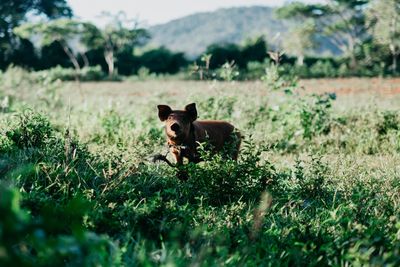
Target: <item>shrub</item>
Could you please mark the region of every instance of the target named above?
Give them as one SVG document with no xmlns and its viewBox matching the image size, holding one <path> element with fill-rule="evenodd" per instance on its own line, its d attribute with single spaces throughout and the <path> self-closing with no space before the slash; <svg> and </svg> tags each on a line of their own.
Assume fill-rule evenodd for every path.
<svg viewBox="0 0 400 267">
<path fill-rule="evenodd" d="M 386 111 L 380 114 L 380 120 L 377 122 L 376 129 L 379 135 L 385 135 L 391 130 L 396 130 L 394 131 L 400 130 L 400 117 L 398 113 L 394 111 Z"/>
<path fill-rule="evenodd" d="M 120 263 L 114 244 L 105 236 L 100 236 L 86 230 L 83 226 L 83 217 L 88 211 L 90 206 L 89 203 L 81 198 L 75 198 L 70 201 L 64 206 L 58 206 L 48 205 L 37 215 L 33 217 L 26 211 L 20 208 L 20 194 L 15 190 L 9 189 L 0 184 L 0 211 L 2 215 L 0 219 L 0 244 L 2 248 L 2 257 L 0 257 L 0 265 L 5 266 L 13 265 L 24 266 L 48 266 L 61 265 L 90 266 L 99 265 L 108 266 Z"/>
<path fill-rule="evenodd" d="M 55 80 L 68 81 L 78 80 L 82 81 L 99 81 L 105 79 L 106 77 L 105 73 L 102 70 L 100 66 L 88 67 L 83 68 L 77 73 L 76 69 L 68 68 L 64 68 L 59 66 L 45 70 L 39 71 L 34 74 L 37 80 L 42 80 L 57 81 Z"/>
<path fill-rule="evenodd" d="M 330 111 L 332 105 L 332 101 L 336 99 L 336 94 L 325 94 L 323 95 L 314 95 L 311 99 L 312 102 L 310 104 L 306 99 L 300 106 L 300 122 L 302 127 L 303 137 L 309 139 L 316 135 L 329 133 L 331 124 Z"/>
<path fill-rule="evenodd" d="M 30 111 L 26 111 L 20 115 L 18 120 L 5 134 L 8 138 L 16 147 L 20 148 L 37 147 L 41 147 L 48 142 L 49 139 L 52 138 L 52 127 L 49 121 L 45 117 L 40 114 Z"/>
<path fill-rule="evenodd" d="M 318 78 L 327 77 L 331 78 L 339 76 L 337 75 L 337 71 L 336 69 L 330 61 L 326 61 L 318 60 L 317 62 L 310 67 L 310 76 L 314 78 Z"/>
<path fill-rule="evenodd" d="M 273 169 L 269 163 L 260 164 L 261 150 L 253 144 L 249 142 L 243 142 L 241 154 L 242 160 L 237 163 L 232 160 L 226 160 L 220 153 L 212 157 L 209 151 L 201 150 L 204 145 L 200 148 L 200 153 L 205 161 L 202 165 L 190 164 L 184 167 L 189 177 L 188 183 L 184 187 L 187 193 L 192 192 L 201 192 L 204 201 L 212 205 L 222 205 L 227 203 L 234 202 L 240 199 L 244 201 L 257 199 L 266 186 L 267 180 L 272 179 L 274 174 Z"/>
<path fill-rule="evenodd" d="M 239 72 L 236 67 L 234 62 L 233 61 L 229 63 L 229 62 L 224 63 L 217 71 L 218 75 L 219 78 L 225 81 L 233 81 L 238 75 L 239 77 Z"/>
</svg>

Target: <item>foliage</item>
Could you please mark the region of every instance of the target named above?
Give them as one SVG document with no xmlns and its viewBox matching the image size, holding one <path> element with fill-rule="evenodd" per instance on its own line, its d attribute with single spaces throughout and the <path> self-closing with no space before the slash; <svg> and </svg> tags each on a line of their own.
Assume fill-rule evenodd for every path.
<svg viewBox="0 0 400 267">
<path fill-rule="evenodd" d="M 369 1 L 353 0 L 349 1 L 333 0 L 335 1 L 330 1 L 325 4 L 306 4 L 295 2 L 289 4 L 279 9 L 278 10 L 278 14 L 284 18 L 294 18 L 298 20 L 303 20 L 306 18 L 313 20 L 313 24 L 319 26 L 316 29 L 317 33 L 326 36 L 339 49 L 343 52 L 345 56 L 350 58 L 351 62 L 350 63 L 352 68 L 356 68 L 357 64 L 355 54 L 356 47 L 364 42 L 367 38 L 367 28 L 365 24 L 365 15 L 364 11 Z"/>
<path fill-rule="evenodd" d="M 80 81 L 98 81 L 102 80 L 106 78 L 100 66 L 88 67 L 81 68 L 78 73 L 73 69 L 66 68 L 62 68 L 60 65 L 56 67 L 45 70 L 39 71 L 35 73 L 35 77 L 39 80 L 47 80 L 51 82 L 58 80 L 65 81 L 71 81 L 75 80 L 78 75 Z"/>
<path fill-rule="evenodd" d="M 309 139 L 316 135 L 329 133 L 331 125 L 330 110 L 332 105 L 331 101 L 336 99 L 336 94 L 326 94 L 324 95 L 314 95 L 312 98 L 312 103 L 303 102 L 301 106 L 300 113 L 300 122 L 303 129 L 303 137 Z"/>
<path fill-rule="evenodd" d="M 8 188 L 0 183 L 0 210 L 3 215 L 0 221 L 0 243 L 2 246 L 2 253 L 0 260 L 0 265 L 37 266 L 60 265 L 67 263 L 74 266 L 113 265 L 119 263 L 119 259 L 117 254 L 115 254 L 114 244 L 105 236 L 100 236 L 86 230 L 82 224 L 83 218 L 88 211 L 91 205 L 88 201 L 82 198 L 76 197 L 72 199 L 64 205 L 56 206 L 48 204 L 42 207 L 38 215 L 33 217 L 25 210 L 20 208 L 20 194 L 17 190 Z"/>
<path fill-rule="evenodd" d="M 400 113 L 384 101 L 362 108 L 357 95 L 350 107 L 342 97 L 331 94 L 310 94 L 288 78 L 293 85 L 290 90 L 278 83 L 271 87 L 259 82 L 244 83 L 173 81 L 81 84 L 94 95 L 85 94 L 80 101 L 75 87 L 68 88 L 60 81 L 49 82 L 59 104 L 46 106 L 36 95 L 38 87 L 45 86 L 43 81 L 16 67 L 1 75 L 2 94 L 13 92 L 14 102 L 8 112 L 0 114 L 0 213 L 0 233 L 0 265 L 44 266 L 63 265 L 75 266 L 164 265 L 186 266 L 195 265 L 259 266 L 267 261 L 272 265 L 366 265 L 372 262 L 382 265 L 399 265 L 399 188 L 397 166 L 400 148 Z M 203 119 L 220 119 L 234 122 L 244 137 L 238 162 L 227 160 L 221 155 L 212 155 L 201 145 L 200 150 L 205 161 L 198 164 L 187 164 L 182 167 L 189 179 L 183 183 L 176 177 L 180 170 L 148 161 L 154 153 L 164 151 L 164 134 L 155 109 L 160 97 L 178 107 L 192 99 L 198 103 L 199 116 Z M 33 110 L 25 110 L 24 100 Z M 121 94 L 110 100 L 110 93 Z M 67 93 L 75 100 L 69 102 Z M 182 96 L 177 100 L 176 91 Z M 372 81 L 366 80 L 366 88 Z"/>
<path fill-rule="evenodd" d="M 123 12 L 114 15 L 106 14 L 110 21 L 105 28 L 101 29 L 92 24 L 70 19 L 59 19 L 53 21 L 21 25 L 13 30 L 23 37 L 33 36 L 44 37 L 40 51 L 36 51 L 30 41 L 25 39 L 19 41 L 15 46 L 20 48 L 8 60 L 7 65 L 12 62 L 16 65 L 37 70 L 52 68 L 59 65 L 66 68 L 74 67 L 76 71 L 76 79 L 80 77 L 79 68 L 100 65 L 103 71 L 108 72 L 110 80 L 119 80 L 121 75 L 137 75 L 140 68 L 148 69 L 150 73 L 149 78 L 153 77 L 180 73 L 179 77 L 194 79 L 234 79 L 239 80 L 260 79 L 265 73 L 269 57 L 266 52 L 269 47 L 280 50 L 284 49 L 287 55 L 282 58 L 279 72 L 288 76 L 296 75 L 302 78 L 373 76 L 397 75 L 396 69 L 398 53 L 396 43 L 396 33 L 392 30 L 390 34 L 387 29 L 395 29 L 389 25 L 396 17 L 396 5 L 391 8 L 379 8 L 380 1 L 331 1 L 326 4 L 307 4 L 294 2 L 276 10 L 278 17 L 289 22 L 278 21 L 274 19 L 271 28 L 282 33 L 282 37 L 272 33 L 257 37 L 247 35 L 231 42 L 217 42 L 208 46 L 202 55 L 212 56 L 206 61 L 201 60 L 204 56 L 185 58 L 189 55 L 167 49 L 179 39 L 176 31 L 170 36 L 175 39 L 158 48 L 146 47 L 139 51 L 137 47 L 147 43 L 150 36 L 148 30 L 139 27 L 136 21 L 129 20 Z M 242 11 L 250 12 L 258 16 L 272 11 L 268 8 L 263 9 L 245 8 L 234 8 L 216 13 L 226 16 Z M 248 24 L 254 24 L 253 29 L 261 28 L 259 19 Z M 227 64 L 234 62 L 236 70 L 231 71 Z M 198 34 L 202 38 L 213 34 Z M 243 22 L 237 22 L 245 28 L 247 24 Z M 230 19 L 226 19 L 226 24 L 232 23 Z M 377 29 L 382 26 L 386 31 Z M 191 46 L 194 41 L 190 38 Z"/>
<path fill-rule="evenodd" d="M 108 66 L 108 73 L 110 77 L 114 75 L 115 57 L 118 53 L 125 51 L 130 51 L 132 54 L 134 46 L 144 43 L 149 37 L 148 32 L 144 29 L 138 28 L 136 24 L 126 18 L 126 14 L 120 11 L 117 15 L 105 14 L 106 16 L 111 17 L 111 21 L 102 29 L 97 28 L 95 25 L 91 24 L 87 26 L 85 31 L 82 36 L 82 42 L 91 49 L 103 49 L 104 53 L 104 58 Z"/>
<path fill-rule="evenodd" d="M 18 58 L 23 59 L 30 59 L 34 61 L 32 57 L 34 55 L 29 47 L 32 47 L 31 43 L 27 42 L 18 38 L 13 33 L 13 28 L 17 27 L 25 21 L 28 16 L 45 16 L 48 18 L 72 17 L 72 11 L 65 0 L 32 1 L 25 1 L 3 0 L 0 6 L 0 68 L 5 69 L 9 64 L 22 63 L 17 60 Z M 24 64 L 29 65 L 33 63 L 29 61 L 25 61 Z"/>
<path fill-rule="evenodd" d="M 237 45 L 233 44 L 229 44 L 225 45 L 215 45 L 209 46 L 206 50 L 205 54 L 209 54 L 212 55 L 210 62 L 210 69 L 215 69 L 221 66 L 227 62 L 231 62 L 233 61 L 237 63 L 242 61 L 241 56 L 240 48 Z"/>
<path fill-rule="evenodd" d="M 182 53 L 174 53 L 168 50 L 163 47 L 155 49 L 145 52 L 136 59 L 138 67 L 143 67 L 148 69 L 150 73 L 157 73 L 155 74 L 164 73 L 175 74 L 187 65 L 187 61 Z"/>
<path fill-rule="evenodd" d="M 233 62 L 227 62 L 221 66 L 222 67 L 218 70 L 219 76 L 218 74 L 219 78 L 225 81 L 233 81 L 238 75 L 239 77 L 239 73 L 236 69 L 235 62 L 231 61 Z"/>
<path fill-rule="evenodd" d="M 261 80 L 265 83 L 268 88 L 272 90 L 279 90 L 283 89 L 287 93 L 292 93 L 292 89 L 296 86 L 297 79 L 289 73 L 285 73 L 285 70 L 280 64 L 281 59 L 284 53 L 280 52 L 270 52 L 271 57 L 273 60 L 272 62 L 266 61 L 265 75 L 261 76 Z"/>
<path fill-rule="evenodd" d="M 220 67 L 227 62 L 234 62 L 240 68 L 244 68 L 249 61 L 258 61 L 260 62 L 264 60 L 266 55 L 267 50 L 267 46 L 266 42 L 263 37 L 259 37 L 253 41 L 248 41 L 248 43 L 241 47 L 234 44 L 216 45 L 211 45 L 206 49 L 205 54 L 213 55 L 212 56 L 209 63 L 209 69 L 215 69 Z"/>
<path fill-rule="evenodd" d="M 315 32 L 315 22 L 311 20 L 306 21 L 300 26 L 293 27 L 288 33 L 283 44 L 283 49 L 287 52 L 297 57 L 297 64 L 301 66 L 304 64 L 304 58 L 306 53 L 316 46 L 315 42 L 313 39 Z"/>
<path fill-rule="evenodd" d="M 212 54 L 203 54 L 200 58 L 200 60 L 201 64 L 198 64 L 196 60 L 191 68 L 191 74 L 198 74 L 198 78 L 199 80 L 210 79 L 210 78 L 215 77 L 215 73 L 212 73 L 211 69 L 210 71 L 210 64 L 212 56 Z"/>
<path fill-rule="evenodd" d="M 392 71 L 395 73 L 397 70 L 397 58 L 400 53 L 400 31 L 398 26 L 400 23 L 400 3 L 395 0 L 377 0 L 373 1 L 367 13 L 367 17 L 372 25 L 371 30 L 372 34 L 374 38 L 379 43 L 389 47 L 393 59 L 392 66 Z"/>
<path fill-rule="evenodd" d="M 85 32 L 88 24 L 81 22 L 69 19 L 60 19 L 47 22 L 27 23 L 13 29 L 14 33 L 22 38 L 28 39 L 33 37 L 40 38 L 42 46 L 49 45 L 54 42 L 58 42 L 62 47 L 67 56 L 68 56 L 76 71 L 80 71 L 80 66 L 74 52 L 71 47 L 70 41 L 75 38 L 79 38 L 80 35 Z"/>
</svg>

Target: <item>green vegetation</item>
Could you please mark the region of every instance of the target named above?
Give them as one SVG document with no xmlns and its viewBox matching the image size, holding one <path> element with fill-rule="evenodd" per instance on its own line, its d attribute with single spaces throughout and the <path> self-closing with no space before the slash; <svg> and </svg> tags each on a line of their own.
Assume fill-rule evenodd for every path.
<svg viewBox="0 0 400 267">
<path fill-rule="evenodd" d="M 335 0 L 322 4 L 306 4 L 296 1 L 276 9 L 265 7 L 250 7 L 222 9 L 214 12 L 196 14 L 164 24 L 145 29 L 129 18 L 122 12 L 115 14 L 102 14 L 106 25 L 101 28 L 89 22 L 84 22 L 72 17 L 72 12 L 62 0 L 49 0 L 49 6 L 55 6 L 50 13 L 39 4 L 18 9 L 2 22 L 7 30 L 0 42 L 6 49 L 0 50 L 0 69 L 5 70 L 10 66 L 15 65 L 34 70 L 43 70 L 58 67 L 75 69 L 77 80 L 81 77 L 81 69 L 100 66 L 101 70 L 109 75 L 98 75 L 108 80 L 119 80 L 124 76 L 175 75 L 180 78 L 197 79 L 248 80 L 262 78 L 272 59 L 268 52 L 283 52 L 279 71 L 280 75 L 297 76 L 302 78 L 369 77 L 390 77 L 398 75 L 399 39 L 399 15 L 400 5 L 396 0 L 347 1 Z M 33 23 L 26 20 L 26 13 L 30 10 L 38 15 L 47 15 Z M 207 62 L 207 66 L 202 66 L 204 56 L 210 57 Z"/>
<path fill-rule="evenodd" d="M 1 123 L 0 133 L 0 265 L 39 266 L 177 266 L 198 265 L 203 266 L 350 265 L 400 265 L 400 190 L 398 163 L 400 159 L 400 117 L 399 96 L 368 98 L 370 85 L 392 88 L 392 80 L 331 81 L 318 91 L 303 90 L 291 77 L 266 77 L 263 82 L 232 83 L 228 82 L 158 81 L 111 83 L 66 83 L 16 68 L 11 68 L 0 76 Z M 200 119 L 223 119 L 233 122 L 245 137 L 238 162 L 224 160 L 218 155 L 212 156 L 203 151 L 205 163 L 184 165 L 190 180 L 183 182 L 176 178 L 177 171 L 163 164 L 152 164 L 151 155 L 166 151 L 163 128 L 157 117 L 156 104 L 167 103 L 179 108 L 192 101 L 197 102 Z M 361 92 L 352 96 L 321 92 L 340 86 L 354 86 L 361 82 Z"/>
<path fill-rule="evenodd" d="M 192 16 L 150 29 L 156 43 L 166 39 L 170 45 L 180 45 L 197 59 L 188 60 L 183 53 L 170 51 L 170 47 L 143 47 L 152 35 L 122 14 L 106 16 L 112 20 L 103 28 L 75 19 L 65 0 L 4 1 L 0 6 L 0 266 L 400 266 L 400 91 L 398 78 L 384 78 L 398 75 L 399 37 L 399 2 L 394 0 L 333 0 L 320 5 L 294 2 L 276 10 L 258 7 L 226 9 Z M 180 170 L 152 161 L 153 155 L 167 153 L 163 125 L 158 119 L 156 105 L 166 104 L 179 108 L 196 101 L 200 118 L 231 121 L 244 137 L 238 161 L 226 160 L 220 155 L 212 155 L 201 145 L 199 149 L 204 161 L 198 164 L 185 164 Z M 349 77 L 381 77 L 326 80 L 302 80 L 298 78 Z M 331 57 L 320 57 L 327 46 L 333 53 Z M 184 182 L 177 178 L 183 171 L 189 179 Z M 37 15 L 41 18 L 33 24 L 28 18 Z M 272 37 L 282 31 L 283 39 Z"/>
<path fill-rule="evenodd" d="M 25 66 L 32 66 L 32 63 L 36 60 L 35 53 L 32 43 L 27 40 L 21 40 L 13 33 L 13 29 L 26 22 L 29 16 L 36 15 L 46 17 L 49 19 L 55 19 L 63 17 L 72 17 L 72 11 L 65 0 L 31 1 L 25 1 L 3 0 L 0 5 L 0 68 L 3 69 L 11 64 L 17 64 Z"/>
</svg>

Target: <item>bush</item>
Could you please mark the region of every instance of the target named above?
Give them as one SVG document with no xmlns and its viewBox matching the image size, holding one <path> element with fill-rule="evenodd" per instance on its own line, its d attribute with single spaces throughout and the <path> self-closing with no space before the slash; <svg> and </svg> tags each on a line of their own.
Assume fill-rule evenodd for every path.
<svg viewBox="0 0 400 267">
<path fill-rule="evenodd" d="M 377 124 L 376 127 L 377 131 L 379 135 L 386 135 L 391 130 L 396 130 L 394 131 L 400 130 L 400 117 L 398 113 L 393 111 L 386 111 L 381 114 L 380 119 Z"/>
<path fill-rule="evenodd" d="M 148 69 L 150 73 L 154 73 L 158 74 L 162 73 L 175 74 L 187 65 L 187 61 L 182 53 L 174 53 L 163 47 L 160 48 L 151 50 L 144 53 L 136 58 L 137 62 L 136 61 L 137 69 L 138 70 L 143 67 Z"/>
<path fill-rule="evenodd" d="M 41 147 L 49 141 L 52 137 L 53 132 L 52 127 L 47 119 L 38 113 L 34 113 L 30 111 L 27 111 L 19 115 L 19 118 L 15 124 L 11 126 L 9 130 L 5 134 L 8 138 L 18 148 Z"/>
<path fill-rule="evenodd" d="M 106 77 L 105 73 L 102 70 L 100 66 L 88 67 L 83 68 L 77 73 L 76 69 L 68 68 L 64 68 L 60 66 L 36 72 L 35 75 L 36 79 L 41 80 L 45 80 L 54 81 L 58 80 L 65 81 L 71 81 L 75 80 L 86 81 L 99 81 L 105 79 Z"/>
<path fill-rule="evenodd" d="M 87 201 L 80 198 L 75 198 L 69 201 L 66 205 L 62 206 L 47 205 L 40 213 L 33 217 L 26 211 L 20 208 L 20 194 L 15 190 L 9 189 L 0 183 L 0 211 L 2 215 L 0 219 L 0 244 L 2 248 L 2 255 L 0 258 L 0 265 L 5 266 L 15 265 L 20 266 L 52 266 L 56 265 L 89 266 L 99 265 L 106 266 L 110 266 L 119 263 L 118 254 L 113 243 L 106 236 L 100 236 L 86 230 L 83 226 L 83 218 L 88 212 L 90 205 Z"/>
<path fill-rule="evenodd" d="M 190 164 L 184 167 L 189 177 L 187 184 L 184 187 L 186 194 L 191 194 L 194 192 L 201 192 L 201 196 L 203 201 L 212 205 L 222 205 L 240 200 L 245 201 L 252 200 L 259 197 L 266 186 L 268 179 L 274 179 L 274 168 L 268 163 L 260 164 L 261 156 L 262 151 L 250 142 L 245 141 L 242 147 L 241 155 L 242 159 L 238 164 L 232 160 L 228 160 L 221 155 L 211 156 L 210 152 L 205 150 L 201 150 L 202 147 L 206 147 L 204 143 L 200 149 L 201 157 L 205 160 L 204 164 Z M 197 193 L 195 197 L 199 197 Z"/>
<path fill-rule="evenodd" d="M 300 122 L 302 127 L 303 137 L 309 139 L 315 135 L 324 134 L 328 134 L 330 130 L 331 125 L 330 110 L 332 106 L 332 101 L 336 99 L 336 94 L 325 94 L 323 95 L 314 95 L 311 100 L 312 102 L 308 104 L 307 100 L 301 104 L 300 109 Z"/>
<path fill-rule="evenodd" d="M 337 71 L 336 69 L 330 61 L 326 61 L 318 60 L 317 62 L 310 67 L 310 77 L 315 78 L 321 78 L 326 77 L 333 78 L 339 76 L 337 75 Z"/>
</svg>

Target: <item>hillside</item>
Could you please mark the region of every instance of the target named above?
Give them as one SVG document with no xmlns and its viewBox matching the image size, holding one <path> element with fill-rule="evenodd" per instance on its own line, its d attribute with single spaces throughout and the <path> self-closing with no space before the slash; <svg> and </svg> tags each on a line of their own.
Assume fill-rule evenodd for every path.
<svg viewBox="0 0 400 267">
<path fill-rule="evenodd" d="M 154 26 L 149 29 L 152 36 L 151 45 L 157 46 L 162 45 L 174 51 L 180 51 L 184 52 L 189 56 L 195 56 L 203 52 L 208 45 L 215 43 L 241 43 L 247 38 L 258 36 L 263 34 L 267 37 L 268 43 L 272 44 L 277 41 L 273 39 L 278 33 L 286 31 L 287 23 L 274 18 L 273 9 L 269 7 L 254 6 L 252 7 L 245 7 L 222 9 L 212 12 L 198 13 L 174 20 L 164 24 Z"/>
<path fill-rule="evenodd" d="M 191 15 L 162 24 L 150 27 L 149 30 L 152 36 L 150 46 L 164 46 L 174 51 L 184 52 L 189 57 L 195 57 L 202 53 L 210 44 L 219 43 L 233 43 L 240 44 L 248 38 L 264 35 L 269 45 L 273 47 L 282 39 L 278 37 L 284 35 L 290 24 L 274 17 L 274 8 L 263 6 L 253 6 L 251 7 L 241 7 L 220 9 L 213 12 L 208 12 L 198 13 Z M 319 55 L 327 51 L 334 54 L 338 53 L 327 40 L 321 39 L 317 40 L 321 43 L 321 48 L 318 52 Z"/>
</svg>

